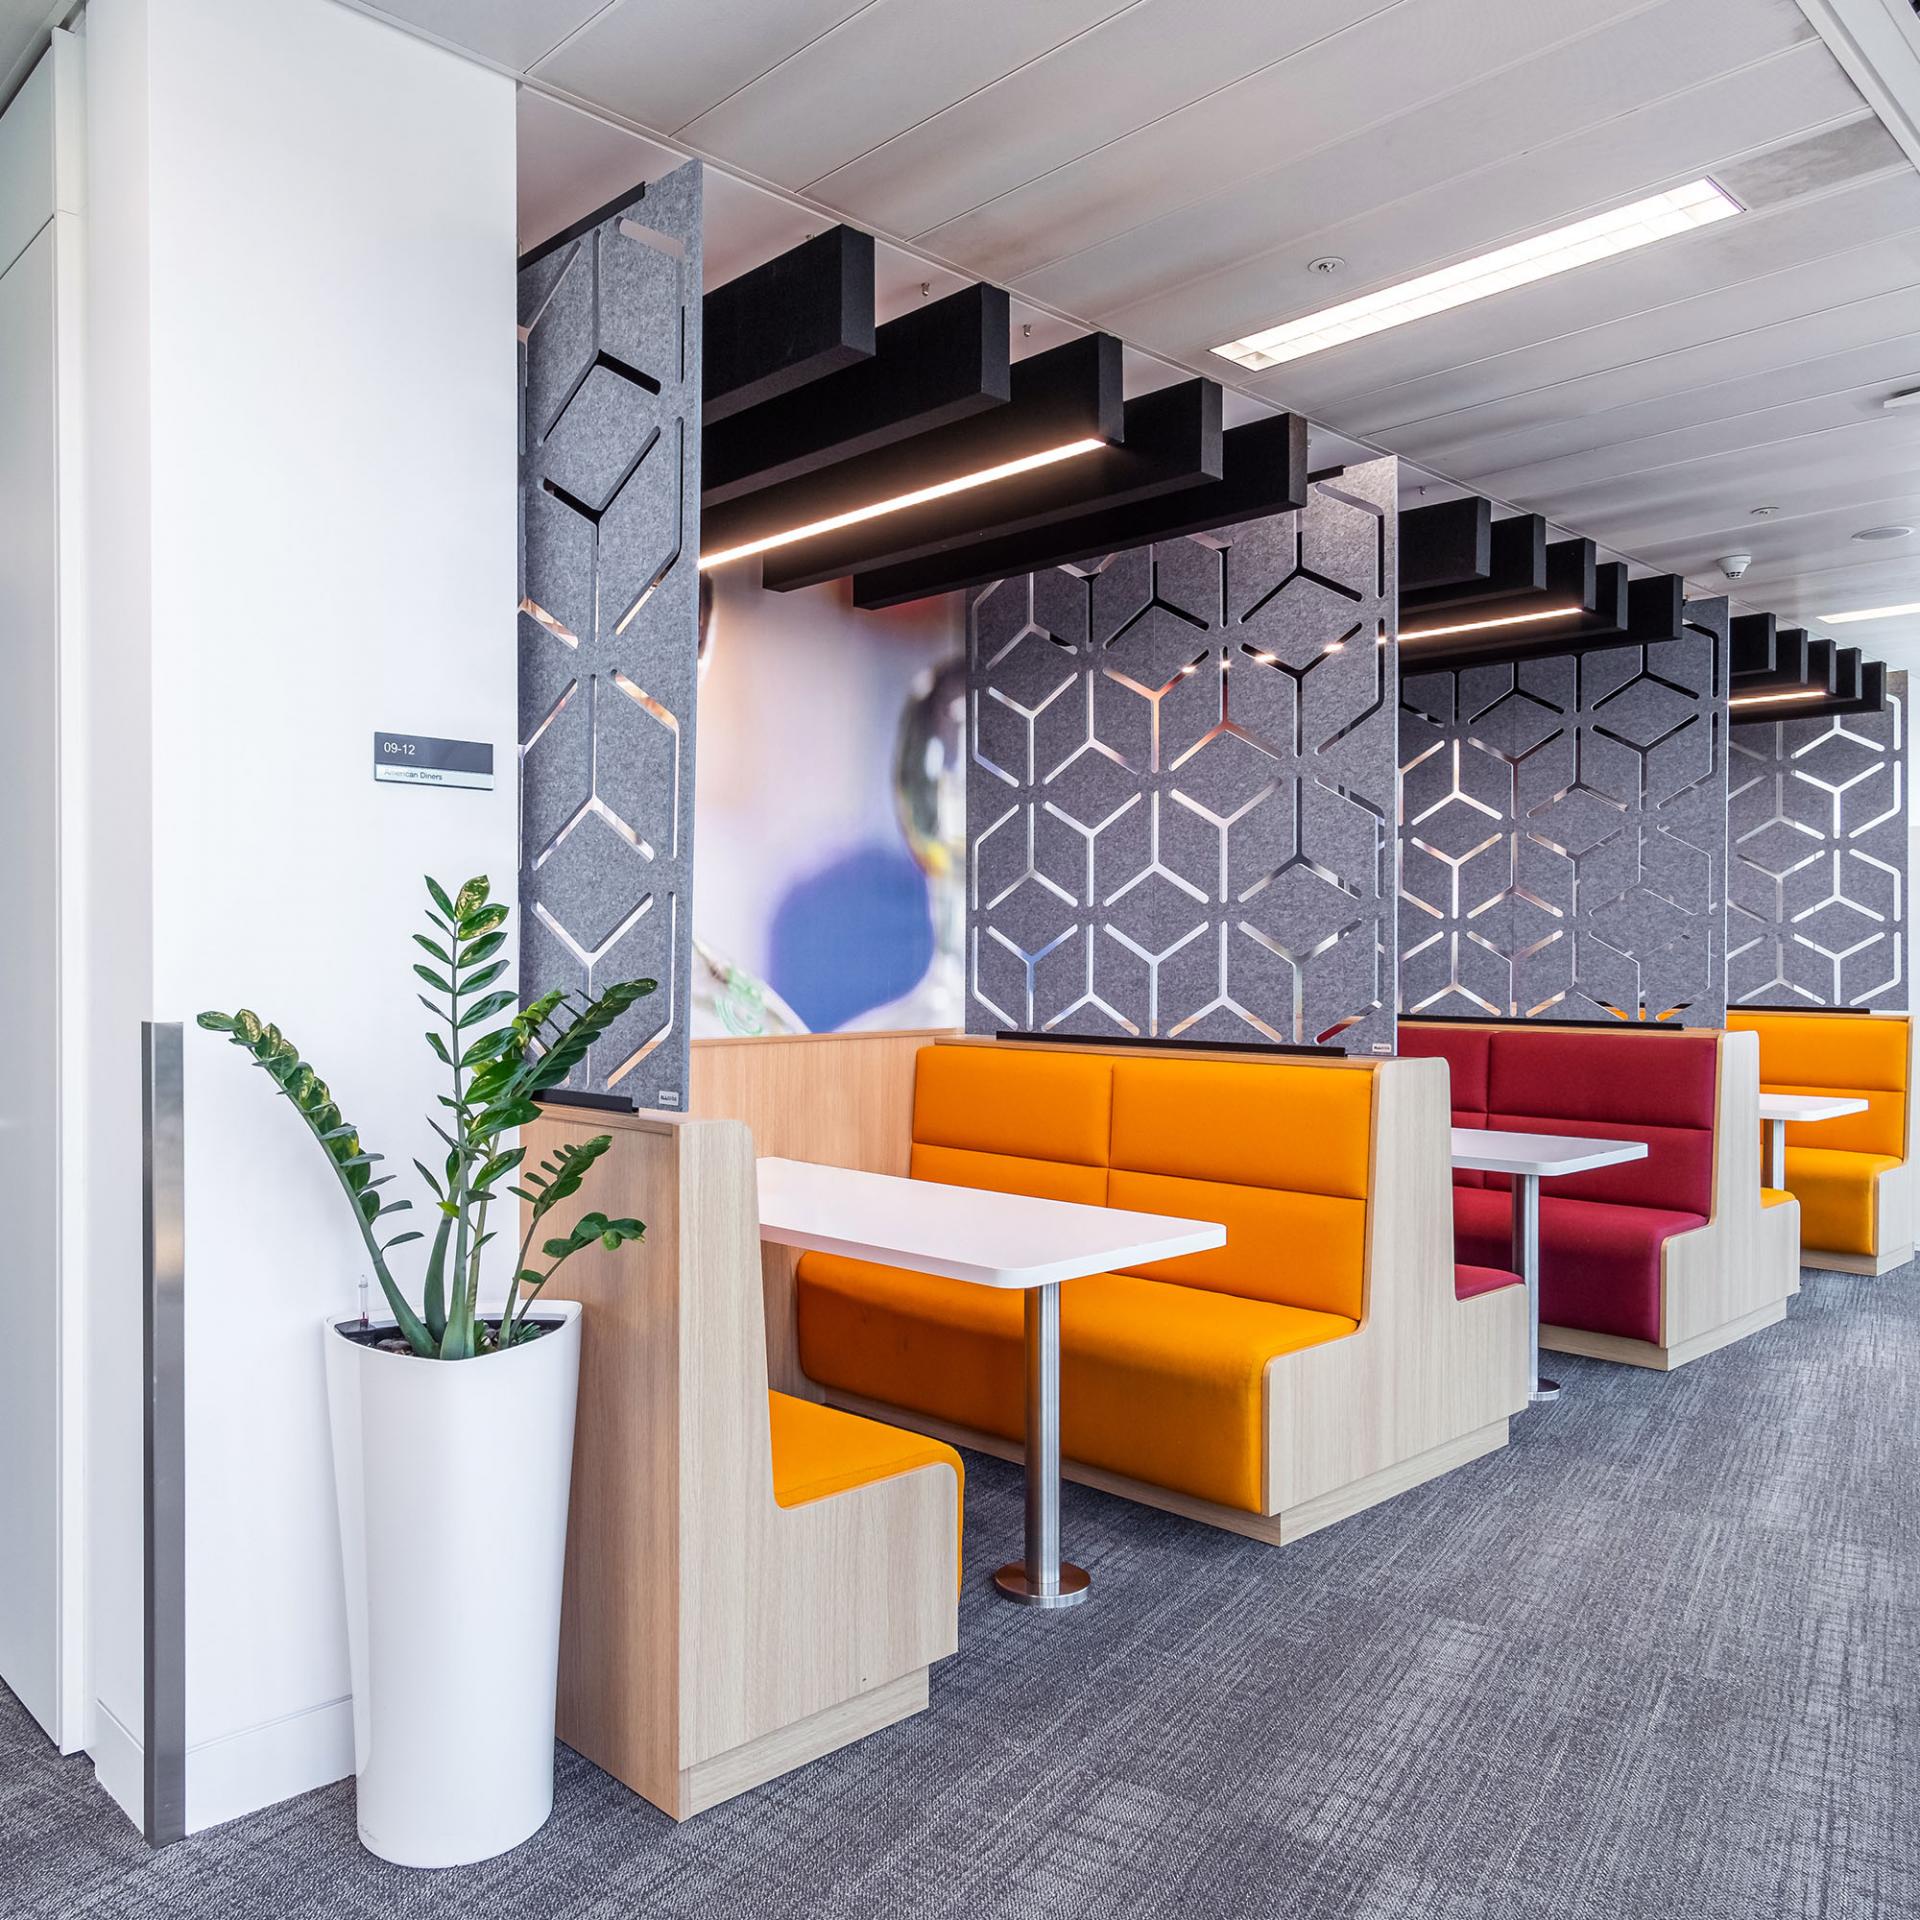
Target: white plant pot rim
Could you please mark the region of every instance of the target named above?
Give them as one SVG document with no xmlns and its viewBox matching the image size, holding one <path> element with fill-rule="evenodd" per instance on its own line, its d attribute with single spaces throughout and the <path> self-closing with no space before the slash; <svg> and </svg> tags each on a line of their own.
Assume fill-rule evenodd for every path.
<svg viewBox="0 0 1920 1920">
<path fill-rule="evenodd" d="M 351 1336 L 358 1331 L 398 1331 L 398 1321 L 390 1314 L 381 1312 L 365 1319 L 330 1314 L 323 1317 L 322 1328 L 364 1354 L 370 1362 L 412 1363 L 428 1358 L 411 1352 L 403 1353 L 385 1352 Z M 556 1328 L 580 1317 L 583 1310 L 581 1302 L 559 1299 L 537 1303 L 527 1317 L 532 1325 L 551 1318 Z M 511 1362 L 532 1354 L 540 1344 L 537 1340 L 505 1349 L 469 1356 L 473 1361 Z M 499 1309 L 480 1309 L 475 1321 L 497 1320 Z M 432 1364 L 461 1365 L 466 1361 L 442 1362 L 436 1360 Z"/>
</svg>

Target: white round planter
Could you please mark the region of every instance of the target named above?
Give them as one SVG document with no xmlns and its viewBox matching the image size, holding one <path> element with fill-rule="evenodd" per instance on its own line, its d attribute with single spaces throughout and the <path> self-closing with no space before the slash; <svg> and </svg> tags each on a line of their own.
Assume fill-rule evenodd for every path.
<svg viewBox="0 0 1920 1920">
<path fill-rule="evenodd" d="M 535 1319 L 562 1323 L 525 1346 L 456 1363 L 380 1352 L 348 1339 L 332 1317 L 323 1328 L 345 1579 L 355 1722 L 358 1831 L 368 1850 L 399 1865 L 437 1868 L 478 1861 L 506 1851 L 536 1833 L 552 1812 L 560 1607 L 579 1363 L 581 1306 L 557 1301 L 536 1307 Z"/>
</svg>

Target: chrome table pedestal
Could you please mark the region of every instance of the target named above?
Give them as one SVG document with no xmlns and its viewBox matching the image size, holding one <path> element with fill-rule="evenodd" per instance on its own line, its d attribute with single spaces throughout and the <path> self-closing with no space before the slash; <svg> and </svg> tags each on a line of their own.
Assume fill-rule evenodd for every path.
<svg viewBox="0 0 1920 1920">
<path fill-rule="evenodd" d="M 1030 1288 L 1025 1298 L 1026 1435 L 1024 1559 L 1001 1567 L 993 1577 L 1001 1596 L 1020 1604 L 1045 1608 L 1069 1607 L 1085 1601 L 1091 1586 L 1088 1573 L 1060 1558 L 1060 1429 L 1060 1285 L 1056 1283 Z"/>
<path fill-rule="evenodd" d="M 1540 1376 L 1539 1198 L 1541 1181 L 1537 1174 L 1519 1173 L 1512 1176 L 1513 1221 L 1511 1242 L 1513 1270 L 1522 1277 L 1528 1301 L 1529 1355 L 1528 1359 L 1529 1401 L 1531 1405 L 1556 1400 L 1561 1392 L 1558 1382 Z"/>
</svg>

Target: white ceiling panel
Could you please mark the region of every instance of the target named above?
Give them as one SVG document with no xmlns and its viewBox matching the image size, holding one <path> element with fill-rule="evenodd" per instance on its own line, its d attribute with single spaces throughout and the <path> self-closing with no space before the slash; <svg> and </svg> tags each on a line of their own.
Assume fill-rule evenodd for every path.
<svg viewBox="0 0 1920 1920">
<path fill-rule="evenodd" d="M 1158 293 L 1122 306 L 1070 299 L 1074 262 L 1051 268 L 1018 283 L 1045 297 L 1104 317 L 1144 336 L 1180 341 L 1194 352 L 1329 304 L 1329 289 L 1302 268 L 1306 259 L 1335 252 L 1350 263 L 1332 297 L 1350 298 L 1705 174 L 1733 171 L 1727 163 L 1748 141 L 1797 136 L 1859 106 L 1846 83 L 1818 48 L 1813 62 L 1791 53 L 1692 91 L 1669 112 L 1628 113 L 1531 151 L 1515 152 L 1460 183 L 1436 182 L 1370 213 L 1300 233 L 1282 254 L 1235 245 L 1244 218 L 1230 214 L 1224 224 L 1197 210 L 1188 215 L 1189 248 L 1229 261 L 1196 285 L 1197 270 Z M 1617 262 L 1603 260 L 1580 273 L 1589 283 L 1602 283 Z M 1604 179 L 1615 185 L 1606 196 L 1593 195 L 1593 182 Z"/>
<path fill-rule="evenodd" d="M 1899 385 L 1917 383 L 1914 370 L 1920 356 L 1911 334 L 1845 354 L 1775 368 L 1749 378 L 1688 389 L 1661 399 L 1589 415 L 1584 437 L 1573 422 L 1556 425 L 1557 449 L 1523 458 L 1513 435 L 1455 448 L 1444 463 L 1504 497 L 1557 486 L 1563 475 L 1579 479 L 1656 463 L 1689 435 L 1705 435 L 1722 447 L 1773 441 L 1853 421 L 1879 420 L 1882 400 Z"/>
<path fill-rule="evenodd" d="M 1083 232 L 1074 252 L 1035 270 L 1026 282 L 1049 298 L 1110 313 L 1219 271 L 1255 272 L 1257 312 L 1276 320 L 1313 309 L 1328 298 L 1328 284 L 1306 273 L 1308 259 L 1333 250 L 1348 262 L 1334 297 L 1348 297 L 1540 226 L 1539 205 L 1552 225 L 1663 180 L 1714 137 L 1707 127 L 1688 129 L 1703 84 L 1686 62 L 1651 80 L 1621 58 L 1645 27 L 1638 14 L 1550 48 L 1521 66 L 1473 81 L 1398 115 L 1388 127 L 1347 128 L 1315 150 L 1253 176 L 1239 190 L 1212 193 L 1098 242 Z M 1748 80 L 1720 116 L 1740 126 L 1732 150 L 1798 132 L 1830 115 L 1862 110 L 1823 50 L 1780 32 L 1779 46 L 1756 50 Z M 1709 41 L 1748 0 L 1687 0 L 1687 31 Z M 1371 227 L 1397 207 L 1416 218 L 1419 237 L 1411 252 L 1374 238 Z M 1653 141 L 1625 174 L 1610 159 L 1633 142 L 1635 127 Z M 1530 203 L 1511 203 L 1507 180 L 1533 180 Z M 1798 70 L 1814 75 L 1814 95 L 1794 101 Z M 1443 175 L 1428 164 L 1436 152 L 1449 156 Z M 1467 182 L 1483 182 L 1479 195 L 1463 196 Z"/>
<path fill-rule="evenodd" d="M 992 276 L 1017 280 L 1120 235 L 1146 231 L 1151 223 L 1215 201 L 1236 184 L 1270 183 L 1278 169 L 1371 125 L 1381 126 L 1502 63 L 1501 49 L 1537 50 L 1580 32 L 1593 11 L 1578 0 L 1420 0 L 1364 22 L 1076 161 L 1046 173 L 959 218 L 918 236 L 930 249 L 968 260 Z"/>
<path fill-rule="evenodd" d="M 1135 0 L 1053 0 L 1041 7 L 1028 0 L 919 0 L 907 5 L 881 3 L 858 10 L 779 67 L 744 86 L 681 130 L 691 144 L 722 151 L 768 180 L 800 189 L 936 114 L 957 95 L 965 96 L 1085 35 L 1088 29 L 1129 8 Z M 876 70 L 893 75 L 891 86 L 875 89 L 865 78 Z M 796 95 L 810 103 L 805 114 L 789 110 Z"/>
<path fill-rule="evenodd" d="M 1513 290 L 1506 294 L 1277 369 L 1251 383 L 1277 401 L 1342 419 L 1350 430 L 1370 433 L 1392 420 L 1477 401 L 1533 382 L 1515 369 L 1551 364 L 1562 378 L 1590 353 L 1589 367 L 1721 337 L 1740 328 L 1754 300 L 1769 293 L 1784 302 L 1824 297 L 1828 270 L 1856 251 L 1906 244 L 1920 222 L 1920 174 L 1906 170 L 1778 211 L 1745 215 L 1685 237 Z"/>
<path fill-rule="evenodd" d="M 1360 21 L 1412 4 L 1407 0 L 1181 0 L 1144 0 L 1110 20 L 1098 34 L 1086 34 L 954 104 L 812 185 L 814 191 L 867 220 L 901 234 L 920 235 L 1082 159 L 1337 34 L 1350 33 Z"/>
<path fill-rule="evenodd" d="M 1912 385 L 1920 382 L 1920 231 L 1910 237 L 1909 282 L 1893 291 L 1852 300 L 1775 323 L 1756 326 L 1711 343 L 1625 361 L 1544 386 L 1531 386 L 1498 401 L 1450 410 L 1393 427 L 1402 449 L 1446 467 L 1463 462 L 1479 469 L 1574 451 L 1643 432 L 1820 391 L 1837 371 L 1841 380 L 1900 379 L 1896 366 L 1904 357 Z"/>
<path fill-rule="evenodd" d="M 815 39 L 865 7 L 885 4 L 885 0 L 617 0 L 532 70 L 538 78 L 664 134 L 674 132 L 799 53 Z M 769 104 L 779 114 L 806 114 L 807 101 L 790 93 Z"/>
<path fill-rule="evenodd" d="M 516 72 L 523 72 L 611 4 L 613 0 L 383 0 L 380 10 L 394 20 Z"/>
<path fill-rule="evenodd" d="M 389 0 L 385 12 L 510 68 L 532 66 L 532 98 L 522 114 L 522 231 L 554 231 L 682 151 L 709 159 L 709 285 L 741 272 L 838 217 L 877 233 L 882 318 L 976 276 L 1010 287 L 1018 354 L 1099 324 L 1126 339 L 1130 393 L 1199 370 L 1230 385 L 1229 419 L 1288 405 L 1311 417 L 1316 461 L 1378 446 L 1409 456 L 1408 498 L 1475 484 L 1639 563 L 1675 569 L 1710 590 L 1719 553 L 1755 553 L 1740 599 L 1799 617 L 1872 598 L 1920 597 L 1920 555 L 1853 542 L 1862 525 L 1920 518 L 1920 419 L 1879 408 L 1888 389 L 1920 383 L 1920 173 L 1904 140 L 1920 122 L 1920 64 L 1903 80 L 1836 33 L 1828 0 L 1165 0 Z M 1738 218 L 1253 375 L 1209 353 L 1215 343 L 1580 218 L 1706 173 L 1750 209 Z M 1346 262 L 1332 280 L 1306 271 L 1321 253 Z M 1897 635 L 1851 628 L 1863 646 Z"/>
</svg>

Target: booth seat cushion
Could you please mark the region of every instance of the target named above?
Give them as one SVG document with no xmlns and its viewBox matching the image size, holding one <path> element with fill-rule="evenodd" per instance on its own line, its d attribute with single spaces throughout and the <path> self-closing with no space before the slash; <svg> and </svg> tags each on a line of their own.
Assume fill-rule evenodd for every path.
<svg viewBox="0 0 1920 1920">
<path fill-rule="evenodd" d="M 1264 1372 L 1271 1358 L 1354 1333 L 1355 1319 L 1121 1274 L 1102 1274 L 1068 1282 L 1062 1290 L 1062 1425 L 1064 1453 L 1088 1465 L 1250 1512 L 1263 1511 Z M 1017 1442 L 1024 1434 L 1024 1305 L 1019 1290 L 991 1288 L 810 1252 L 796 1267 L 796 1301 L 801 1367 L 825 1387 Z"/>
<path fill-rule="evenodd" d="M 1573 1118 L 1541 1111 L 1504 1111 L 1490 1115 L 1489 1124 L 1494 1129 L 1640 1142 L 1647 1147 L 1647 1157 L 1577 1174 L 1555 1177 L 1542 1183 L 1542 1196 L 1707 1214 L 1711 1211 L 1713 1182 L 1713 1136 L 1710 1129 L 1663 1126 L 1630 1119 Z M 1489 1185 L 1506 1190 L 1511 1184 L 1506 1175 L 1489 1176 Z"/>
<path fill-rule="evenodd" d="M 1806 1085 L 1769 1082 L 1763 1077 L 1763 1092 L 1830 1095 L 1867 1101 L 1867 1110 L 1819 1122 L 1789 1122 L 1786 1131 L 1788 1149 L 1809 1146 L 1822 1150 L 1885 1155 L 1898 1160 L 1904 1156 L 1907 1094 L 1901 1092 L 1834 1085 Z M 1768 1129 L 1762 1124 L 1762 1165 L 1766 1163 Z"/>
<path fill-rule="evenodd" d="M 1357 1320 L 1362 1310 L 1373 1074 L 1359 1069 L 1164 1060 L 1114 1062 L 1108 1205 L 1119 1208 L 1220 1221 L 1227 1227 L 1227 1243 L 1218 1249 L 1129 1270 L 1141 1278 Z"/>
<path fill-rule="evenodd" d="M 1454 1270 L 1456 1299 L 1467 1299 L 1503 1288 L 1522 1284 L 1521 1276 L 1499 1267 L 1457 1264 Z"/>
<path fill-rule="evenodd" d="M 1866 1256 L 1877 1255 L 1875 1224 L 1875 1189 L 1877 1176 L 1902 1164 L 1894 1156 L 1790 1146 L 1785 1160 L 1788 1186 L 1801 1203 L 1801 1241 L 1806 1248 Z"/>
<path fill-rule="evenodd" d="M 1762 1187 L 1761 1195 L 1763 1208 L 1769 1208 L 1789 1203 L 1795 1199 L 1795 1195 L 1789 1190 Z"/>
<path fill-rule="evenodd" d="M 1661 1253 L 1668 1237 L 1706 1224 L 1704 1214 L 1543 1196 L 1540 1206 L 1541 1319 L 1545 1323 L 1656 1343 L 1661 1339 Z M 1456 1257 L 1463 1263 L 1498 1265 L 1511 1257 L 1511 1196 L 1505 1192 L 1462 1190 L 1455 1193 Z"/>
<path fill-rule="evenodd" d="M 956 1508 L 964 1535 L 964 1465 L 958 1452 L 941 1441 L 773 1390 L 768 1395 L 774 1497 L 782 1508 L 800 1505 L 930 1465 L 950 1466 L 956 1478 Z"/>
</svg>

